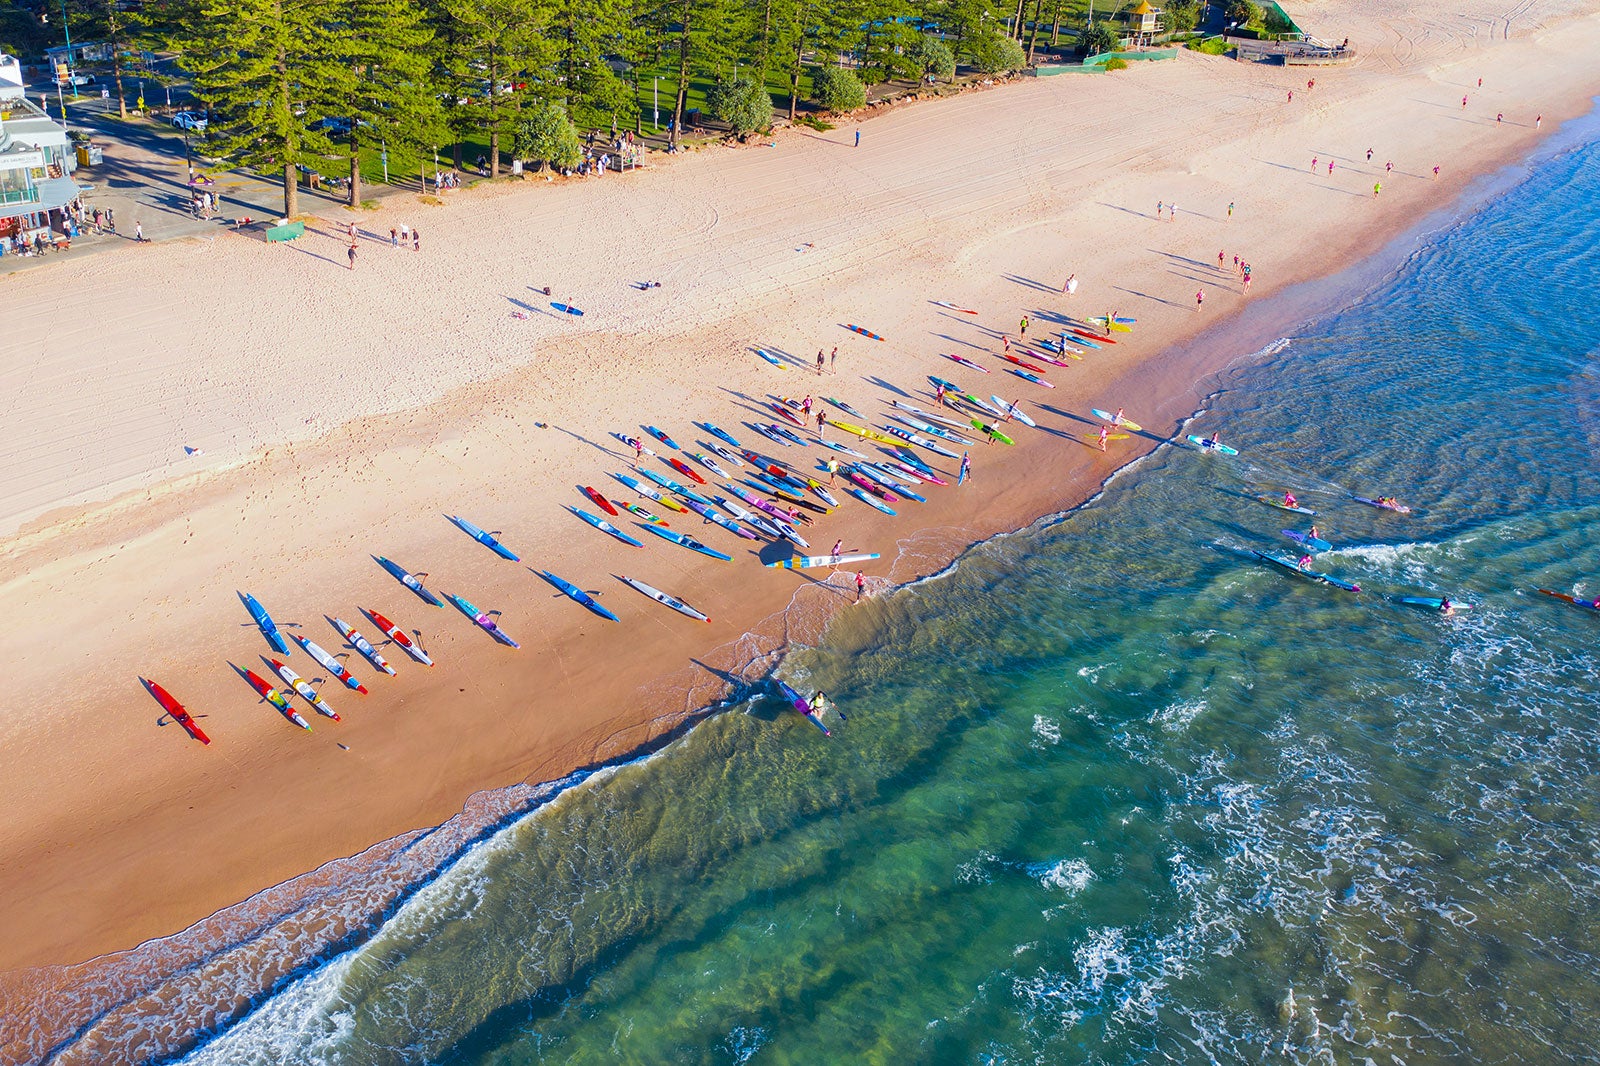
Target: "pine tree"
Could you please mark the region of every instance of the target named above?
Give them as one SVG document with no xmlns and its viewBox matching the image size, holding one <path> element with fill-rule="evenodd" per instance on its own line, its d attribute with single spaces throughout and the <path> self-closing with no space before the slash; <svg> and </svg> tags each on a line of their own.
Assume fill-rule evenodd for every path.
<svg viewBox="0 0 1600 1066">
<path fill-rule="evenodd" d="M 360 148 L 377 144 L 395 157 L 395 170 L 409 170 L 420 165 L 426 148 L 438 142 L 443 131 L 442 110 L 433 80 L 433 33 L 423 22 L 423 13 L 409 0 L 338 0 L 343 15 L 339 30 L 348 42 L 348 103 L 341 115 L 348 118 L 349 205 L 354 208 L 361 204 Z"/>
<path fill-rule="evenodd" d="M 237 165 L 281 168 L 286 217 L 298 215 L 298 166 L 316 166 L 336 150 L 324 134 L 307 126 L 305 115 L 327 115 L 342 100 L 350 60 L 343 36 L 329 31 L 340 15 L 332 0 L 204 0 L 177 42 L 197 93 L 212 113 L 205 139 L 208 151 Z"/>
<path fill-rule="evenodd" d="M 435 0 L 434 23 L 445 22 L 442 64 L 454 104 L 447 109 L 458 136 L 476 129 L 488 132 L 488 176 L 498 177 L 502 144 L 511 144 L 524 102 L 530 98 L 533 82 L 548 77 L 556 51 L 547 33 L 556 11 L 543 0 Z"/>
</svg>

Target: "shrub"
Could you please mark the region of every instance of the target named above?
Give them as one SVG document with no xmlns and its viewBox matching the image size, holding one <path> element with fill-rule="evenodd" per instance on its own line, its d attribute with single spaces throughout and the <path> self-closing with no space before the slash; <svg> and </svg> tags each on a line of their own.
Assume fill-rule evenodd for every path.
<svg viewBox="0 0 1600 1066">
<path fill-rule="evenodd" d="M 866 104 L 866 89 L 852 71 L 834 66 L 825 66 L 817 69 L 813 78 L 813 100 L 826 110 L 834 112 L 847 112 L 859 109 Z"/>
<path fill-rule="evenodd" d="M 1104 64 L 1103 69 L 1107 71 L 1114 71 L 1127 69 L 1129 65 L 1127 61 L 1119 56 L 1111 59 Z"/>
<path fill-rule="evenodd" d="M 749 77 L 739 77 L 729 82 L 723 82 L 713 86 L 707 96 L 707 107 L 716 118 L 729 124 L 733 131 L 740 136 L 767 128 L 771 123 L 773 109 L 770 95 L 765 88 Z"/>
<path fill-rule="evenodd" d="M 1262 17 L 1262 9 L 1250 0 L 1229 0 L 1225 8 L 1225 16 L 1229 22 L 1235 23 L 1241 27 L 1258 24 Z"/>
<path fill-rule="evenodd" d="M 910 50 L 911 58 L 916 62 L 922 76 L 948 80 L 954 76 L 956 66 L 954 54 L 950 47 L 940 38 L 931 34 L 921 34 Z"/>
<path fill-rule="evenodd" d="M 795 120 L 795 124 L 805 126 L 821 132 L 825 132 L 836 128 L 832 125 L 814 114 L 806 113 L 798 116 Z"/>
<path fill-rule="evenodd" d="M 582 145 L 576 128 L 560 105 L 548 101 L 533 106 L 516 127 L 513 151 L 522 158 L 546 162 L 557 168 L 576 167 L 582 160 Z"/>
<path fill-rule="evenodd" d="M 1275 7 L 1265 11 L 1262 17 L 1262 25 L 1269 33 L 1278 34 L 1288 34 L 1293 32 L 1294 26 L 1287 16 L 1279 9 Z"/>
<path fill-rule="evenodd" d="M 1085 30 L 1082 36 L 1082 41 L 1087 55 L 1093 56 L 1117 50 L 1118 44 L 1117 37 L 1110 27 L 1104 21 Z"/>
<path fill-rule="evenodd" d="M 1210 38 L 1196 39 L 1188 42 L 1186 46 L 1192 50 L 1205 54 L 1221 56 L 1227 53 L 1229 47 L 1224 37 L 1219 36 Z"/>
<path fill-rule="evenodd" d="M 969 45 L 969 51 L 974 64 L 978 69 L 987 74 L 1003 73 L 1023 69 L 1026 65 L 1026 56 L 1020 43 L 996 31 L 992 31 L 975 37 Z"/>
<path fill-rule="evenodd" d="M 1162 20 L 1167 31 L 1174 33 L 1183 33 L 1193 30 L 1199 21 L 1200 7 L 1198 0 L 1171 0 L 1162 13 Z"/>
</svg>

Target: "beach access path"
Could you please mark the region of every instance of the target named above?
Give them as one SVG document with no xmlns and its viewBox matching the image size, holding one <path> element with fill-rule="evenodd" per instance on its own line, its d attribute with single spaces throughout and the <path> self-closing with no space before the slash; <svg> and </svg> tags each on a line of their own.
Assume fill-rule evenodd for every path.
<svg viewBox="0 0 1600 1066">
<path fill-rule="evenodd" d="M 1503 8 L 1469 1 L 1466 12 L 1417 12 L 1402 3 L 1320 3 L 1310 32 L 1351 37 L 1362 58 L 1304 87 L 1304 72 L 1193 54 L 1102 77 L 1036 79 L 890 110 L 854 148 L 850 129 L 790 131 L 768 146 L 689 153 L 637 176 L 476 188 L 439 207 L 394 201 L 361 216 L 329 207 L 288 247 L 231 237 L 118 250 L 6 278 L 5 418 L 0 419 L 0 637 L 7 665 L 0 735 L 0 969 L 70 963 L 160 935 L 371 842 L 449 818 L 471 792 L 611 758 L 652 740 L 765 664 L 786 639 L 816 635 L 847 587 L 653 544 L 642 551 L 608 540 L 564 512 L 579 483 L 605 487 L 628 456 L 607 434 L 656 422 L 688 444 L 703 417 L 736 431 L 772 395 L 833 394 L 874 413 L 901 389 L 927 408 L 926 373 L 1029 399 L 1046 432 L 1018 431 L 1022 446 L 974 448 L 974 480 L 892 520 L 853 503 L 819 524 L 814 544 L 840 538 L 886 555 L 867 571 L 878 584 L 932 571 L 974 540 L 1084 499 L 1117 464 L 1151 447 L 1194 407 L 1198 379 L 1232 357 L 1226 325 L 1246 301 L 1229 256 L 1254 265 L 1252 300 L 1349 264 L 1452 200 L 1472 177 L 1526 155 L 1542 132 L 1589 109 L 1600 28 L 1592 3 Z M 373 694 L 328 693 L 346 719 L 304 734 L 264 707 L 228 665 L 263 668 L 235 590 L 253 591 L 291 629 L 336 648 L 325 614 L 352 620 L 368 605 L 426 633 L 436 670 L 400 661 L 398 679 L 365 677 Z M 1139 318 L 1127 340 L 1049 375 L 1061 385 L 1048 393 L 1006 374 L 967 374 L 939 352 L 986 361 L 1024 312 L 1047 334 L 1062 318 L 1110 311 Z M 386 554 L 501 616 L 524 650 L 500 648 L 456 613 L 424 606 L 372 563 Z M 454 529 L 441 515 L 468 515 L 533 564 L 604 592 L 621 625 L 598 619 Z M 1079 442 L 1089 407 L 1124 408 L 1154 433 L 1104 454 Z M 210 748 L 163 727 L 137 678 L 155 677 L 198 716 Z M 699 626 L 621 588 L 613 574 L 626 572 L 682 596 L 717 620 Z M 1171 346 L 1211 326 L 1211 357 L 1178 357 Z M 421 251 L 388 248 L 390 225 L 421 227 Z M 837 344 L 838 374 L 818 380 L 801 368 Z M 344 225 L 363 230 L 356 269 L 346 266 Z M 733 552 L 733 538 L 685 522 L 696 537 Z M 750 353 L 759 344 L 796 364 L 780 371 Z M 981 310 L 974 321 L 930 305 L 934 299 Z M 583 319 L 549 313 L 550 299 L 586 309 Z M 1312 156 L 1339 163 L 1332 176 L 1307 171 Z M 842 323 L 866 324 L 884 344 L 845 331 Z M 36 990 L 57 976 L 10 975 Z M 1070 302 L 1059 290 L 1069 272 L 1081 281 Z"/>
</svg>

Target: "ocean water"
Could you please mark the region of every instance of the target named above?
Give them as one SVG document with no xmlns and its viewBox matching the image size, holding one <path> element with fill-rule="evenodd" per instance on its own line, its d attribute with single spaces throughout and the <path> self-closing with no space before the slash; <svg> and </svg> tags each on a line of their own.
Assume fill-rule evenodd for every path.
<svg viewBox="0 0 1600 1066">
<path fill-rule="evenodd" d="M 488 800 L 471 824 L 390 844 L 355 873 L 325 873 L 336 921 L 315 909 L 166 950 L 187 952 L 159 987 L 103 992 L 85 1023 L 42 1048 L 56 1062 L 581 1064 L 586 1063 L 1579 1063 L 1600 1051 L 1600 616 L 1535 593 L 1539 586 L 1600 596 L 1600 312 L 1600 149 L 1577 138 L 1467 217 L 1452 222 L 1364 295 L 1234 364 L 1185 432 L 1222 431 L 1237 459 L 1168 446 L 1117 474 L 1091 504 L 972 548 L 950 570 L 843 612 L 817 646 L 792 650 L 777 670 L 799 688 L 824 688 L 848 716 L 829 739 L 769 698 L 746 697 L 655 756 L 564 783 Z M 1292 487 L 1335 547 L 1317 566 L 1363 586 L 1356 596 L 1254 562 L 1249 548 L 1293 549 L 1279 531 L 1308 523 L 1248 498 Z M 1446 593 L 1475 607 L 1450 618 L 1394 602 L 1397 595 Z M 1416 507 L 1405 517 L 1351 502 L 1382 492 Z"/>
</svg>

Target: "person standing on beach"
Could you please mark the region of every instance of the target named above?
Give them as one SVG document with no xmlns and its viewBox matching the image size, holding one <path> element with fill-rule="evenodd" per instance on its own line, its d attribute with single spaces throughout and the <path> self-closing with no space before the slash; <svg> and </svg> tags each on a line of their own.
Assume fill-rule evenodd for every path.
<svg viewBox="0 0 1600 1066">
<path fill-rule="evenodd" d="M 1437 179 L 1440 173 L 1440 166 L 1436 165 L 1433 168 L 1433 174 L 1435 179 Z"/>
<path fill-rule="evenodd" d="M 1468 96 L 1464 95 L 1462 99 L 1462 108 L 1465 109 L 1468 105 Z"/>
<path fill-rule="evenodd" d="M 826 419 L 824 411 L 818 410 L 816 414 L 816 422 L 819 439 L 824 439 L 825 435 L 825 431 Z"/>
<path fill-rule="evenodd" d="M 1157 216 L 1158 220 L 1161 218 L 1164 207 L 1164 201 L 1158 201 L 1157 210 Z"/>
<path fill-rule="evenodd" d="M 829 457 L 826 463 L 826 468 L 829 474 L 829 484 L 834 485 L 840 466 L 839 460 L 835 457 Z"/>
<path fill-rule="evenodd" d="M 856 599 L 858 603 L 864 592 L 866 583 L 863 572 L 858 571 L 855 575 L 856 593 Z"/>
<path fill-rule="evenodd" d="M 1292 104 L 1293 98 L 1293 91 L 1289 89 L 1287 97 L 1287 102 Z"/>
<path fill-rule="evenodd" d="M 413 226 L 412 233 L 413 252 L 420 252 L 420 230 L 414 227 Z"/>
<path fill-rule="evenodd" d="M 1311 171 L 1314 175 L 1318 167 L 1320 157 L 1314 156 L 1311 165 Z"/>
<path fill-rule="evenodd" d="M 854 146 L 858 148 L 861 142 L 861 133 L 859 129 L 856 129 L 854 136 Z"/>
<path fill-rule="evenodd" d="M 1330 177 L 1333 172 L 1335 164 L 1331 159 L 1327 165 L 1327 172 Z"/>
<path fill-rule="evenodd" d="M 964 483 L 970 477 L 970 452 L 964 452 L 962 458 L 958 476 L 958 486 Z"/>
<path fill-rule="evenodd" d="M 831 350 L 829 363 L 830 373 L 836 372 L 837 355 L 838 349 L 836 345 Z"/>
<path fill-rule="evenodd" d="M 398 248 L 398 232 L 395 227 L 391 227 L 390 235 L 391 237 L 391 248 Z"/>
<path fill-rule="evenodd" d="M 936 393 L 936 401 L 942 407 L 947 406 L 945 397 L 946 391 L 945 387 L 942 383 L 935 385 Z"/>
<path fill-rule="evenodd" d="M 823 350 L 819 349 L 817 354 L 815 367 L 816 372 L 819 376 L 823 373 L 825 358 Z"/>
<path fill-rule="evenodd" d="M 1536 116 L 1535 127 L 1536 125 L 1536 131 L 1542 127 L 1542 113 Z"/>
<path fill-rule="evenodd" d="M 357 255 L 357 249 L 355 243 L 352 243 L 347 250 L 349 269 L 353 271 Z"/>
<path fill-rule="evenodd" d="M 1075 295 L 1078 285 L 1075 273 L 1068 276 L 1068 278 L 1063 287 L 1063 292 L 1070 296 Z"/>
<path fill-rule="evenodd" d="M 1374 198 L 1377 198 L 1381 190 L 1381 182 L 1375 182 L 1373 189 Z"/>
<path fill-rule="evenodd" d="M 1235 206 L 1234 202 L 1230 202 L 1227 209 L 1227 216 L 1230 221 L 1231 219 Z"/>
<path fill-rule="evenodd" d="M 1503 123 L 1503 112 L 1497 114 L 1497 125 Z"/>
<path fill-rule="evenodd" d="M 1200 311 L 1203 306 L 1204 294 L 1203 289 L 1196 292 L 1196 312 Z"/>
<path fill-rule="evenodd" d="M 808 394 L 802 400 L 801 408 L 803 415 L 810 416 L 813 405 L 813 398 Z"/>
<path fill-rule="evenodd" d="M 1102 424 L 1099 430 L 1098 441 L 1099 449 L 1103 452 L 1107 451 L 1106 444 L 1110 430 L 1109 426 Z"/>
<path fill-rule="evenodd" d="M 1026 331 L 1028 327 L 1029 321 L 1028 317 L 1024 314 L 1020 320 L 1019 339 L 1025 339 Z"/>
<path fill-rule="evenodd" d="M 135 234 L 135 239 L 136 243 L 145 243 L 145 238 L 142 231 L 142 220 L 140 221 L 136 221 Z"/>
<path fill-rule="evenodd" d="M 1366 159 L 1369 164 L 1375 151 L 1372 148 L 1366 149 Z"/>
<path fill-rule="evenodd" d="M 1224 268 L 1226 259 L 1225 250 L 1219 250 L 1218 262 L 1220 270 Z"/>
</svg>

